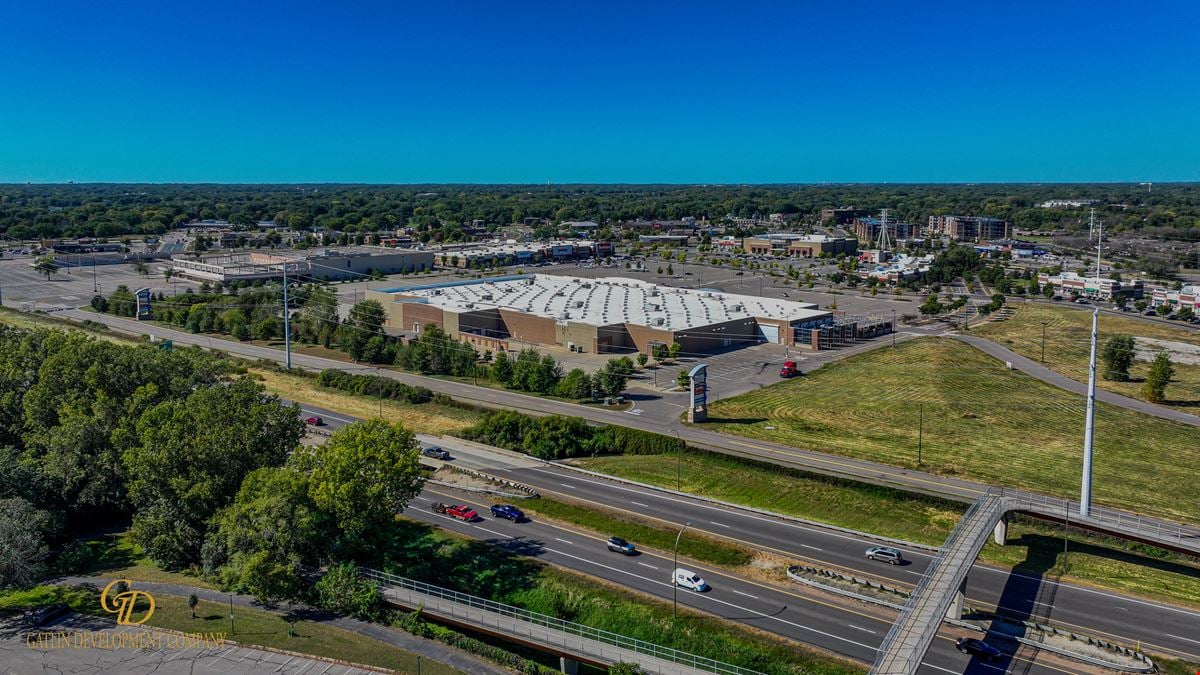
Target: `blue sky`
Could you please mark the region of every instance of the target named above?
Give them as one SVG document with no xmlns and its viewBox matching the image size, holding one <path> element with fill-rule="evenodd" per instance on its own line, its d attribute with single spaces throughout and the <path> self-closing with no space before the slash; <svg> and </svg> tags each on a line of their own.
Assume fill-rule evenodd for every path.
<svg viewBox="0 0 1200 675">
<path fill-rule="evenodd" d="M 435 182 L 891 182 L 1200 180 L 1200 2 L 1060 2 L 527 2 L 127 2 L 9 2 L 0 9 L 0 181 Z"/>
</svg>

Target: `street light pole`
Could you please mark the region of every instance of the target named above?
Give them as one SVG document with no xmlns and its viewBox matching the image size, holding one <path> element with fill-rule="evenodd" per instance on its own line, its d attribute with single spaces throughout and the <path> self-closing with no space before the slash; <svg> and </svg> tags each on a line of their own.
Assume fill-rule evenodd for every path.
<svg viewBox="0 0 1200 675">
<path fill-rule="evenodd" d="M 892 309 L 893 318 L 892 327 L 892 344 L 893 350 L 896 346 L 896 310 Z"/>
<path fill-rule="evenodd" d="M 1040 363 L 1044 363 L 1045 359 L 1045 344 L 1046 334 L 1047 322 L 1041 322 L 1042 328 L 1041 355 Z"/>
<path fill-rule="evenodd" d="M 678 584 L 675 575 L 675 570 L 678 569 L 677 563 L 678 561 L 678 549 L 681 537 L 683 533 L 692 523 L 689 521 L 682 527 L 677 535 L 674 548 L 673 567 L 671 575 L 673 590 L 673 622 L 677 617 L 677 606 Z"/>
<path fill-rule="evenodd" d="M 289 371 L 291 368 L 290 337 L 289 311 L 288 302 L 288 285 L 286 273 L 286 268 L 287 262 L 285 258 L 282 265 L 283 269 L 283 307 L 285 335 L 285 366 Z"/>
</svg>

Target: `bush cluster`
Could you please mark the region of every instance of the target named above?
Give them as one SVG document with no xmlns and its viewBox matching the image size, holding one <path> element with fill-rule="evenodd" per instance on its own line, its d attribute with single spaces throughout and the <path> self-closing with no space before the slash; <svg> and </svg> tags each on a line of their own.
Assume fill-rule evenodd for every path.
<svg viewBox="0 0 1200 675">
<path fill-rule="evenodd" d="M 319 385 L 358 395 L 364 395 L 416 404 L 424 404 L 436 399 L 432 391 L 424 387 L 408 385 L 393 379 L 380 376 L 353 374 L 337 369 L 326 369 L 316 378 Z"/>
</svg>

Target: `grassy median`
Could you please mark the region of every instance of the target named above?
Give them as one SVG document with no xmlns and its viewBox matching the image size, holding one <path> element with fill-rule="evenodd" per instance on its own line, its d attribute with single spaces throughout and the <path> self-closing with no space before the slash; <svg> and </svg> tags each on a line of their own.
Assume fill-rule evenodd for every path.
<svg viewBox="0 0 1200 675">
<path fill-rule="evenodd" d="M 1045 365 L 1056 372 L 1082 382 L 1087 382 L 1090 347 L 1091 313 L 1048 305 L 1031 303 L 1013 305 L 1014 314 L 1005 321 L 989 322 L 972 329 L 972 333 L 992 340 L 1022 355 L 1037 361 L 1042 360 L 1042 323 L 1046 323 Z M 1110 337 L 1121 334 L 1200 347 L 1200 332 L 1170 325 L 1101 313 L 1099 321 L 1099 344 L 1101 348 Z M 1200 364 L 1187 364 L 1176 358 L 1174 378 L 1167 389 L 1166 405 L 1194 413 L 1200 412 Z M 1134 398 L 1144 398 L 1141 391 L 1142 382 L 1149 369 L 1149 361 L 1136 360 L 1130 370 L 1131 382 L 1117 382 L 1099 379 L 1098 387 Z"/>
<path fill-rule="evenodd" d="M 1085 402 L 1082 398 L 1005 367 L 1002 363 L 965 344 L 946 338 L 921 338 L 832 363 L 807 376 L 711 404 L 709 428 L 746 438 L 763 440 L 916 469 L 920 445 L 923 471 L 1072 497 L 1078 493 Z M 1100 503 L 1189 522 L 1200 522 L 1200 491 L 1195 488 L 1195 468 L 1200 459 L 1200 430 L 1102 403 L 1097 407 L 1094 476 L 1095 496 Z"/>
</svg>

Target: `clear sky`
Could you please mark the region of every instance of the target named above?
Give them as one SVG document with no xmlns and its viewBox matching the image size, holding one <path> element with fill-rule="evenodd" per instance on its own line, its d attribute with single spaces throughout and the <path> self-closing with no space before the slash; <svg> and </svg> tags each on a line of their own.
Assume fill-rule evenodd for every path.
<svg viewBox="0 0 1200 675">
<path fill-rule="evenodd" d="M 848 2 L 670 1 L 350 1 L 5 1 L 0 8 L 0 181 L 437 182 L 895 182 L 1200 180 L 1200 1 L 1059 1 Z"/>
</svg>

